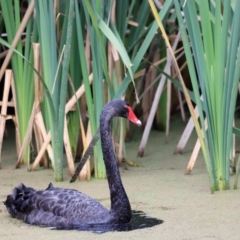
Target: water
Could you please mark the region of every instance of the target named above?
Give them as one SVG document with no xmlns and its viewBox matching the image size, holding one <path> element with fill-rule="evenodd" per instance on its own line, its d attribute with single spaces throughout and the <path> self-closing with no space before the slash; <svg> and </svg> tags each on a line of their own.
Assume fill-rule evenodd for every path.
<svg viewBox="0 0 240 240">
<path fill-rule="evenodd" d="M 146 215 L 144 212 L 140 211 L 132 211 L 132 219 L 130 225 L 131 223 L 132 229 L 130 230 L 133 230 L 145 228 L 149 228 L 163 223 L 163 220 L 162 220 L 155 218 L 147 216 Z"/>
<path fill-rule="evenodd" d="M 97 233 L 103 233 L 113 231 L 129 231 L 146 228 L 149 228 L 163 223 L 163 220 L 147 216 L 146 216 L 144 212 L 140 211 L 132 211 L 132 219 L 130 223 L 122 224 L 105 224 L 107 225 L 99 224 L 100 225 L 92 224 L 94 225 L 89 224 L 73 225 L 67 228 L 58 227 L 53 229 L 62 230 L 70 230 L 87 231 L 91 231 Z"/>
</svg>

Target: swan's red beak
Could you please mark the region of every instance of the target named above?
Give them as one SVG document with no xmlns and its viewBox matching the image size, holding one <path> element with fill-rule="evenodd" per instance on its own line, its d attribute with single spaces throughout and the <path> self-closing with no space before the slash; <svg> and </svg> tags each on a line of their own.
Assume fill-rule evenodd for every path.
<svg viewBox="0 0 240 240">
<path fill-rule="evenodd" d="M 141 121 L 137 118 L 133 111 L 131 107 L 126 105 L 125 107 L 128 109 L 129 113 L 127 118 L 132 122 L 138 126 L 141 126 L 142 125 Z"/>
</svg>

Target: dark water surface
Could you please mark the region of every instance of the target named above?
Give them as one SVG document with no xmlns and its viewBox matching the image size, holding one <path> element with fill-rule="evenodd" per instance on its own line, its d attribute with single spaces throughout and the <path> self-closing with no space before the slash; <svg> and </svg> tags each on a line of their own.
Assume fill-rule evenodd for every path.
<svg viewBox="0 0 240 240">
<path fill-rule="evenodd" d="M 103 233 L 113 231 L 129 231 L 146 228 L 149 228 L 163 223 L 163 220 L 158 219 L 147 216 L 144 212 L 140 211 L 132 211 L 132 219 L 130 223 L 124 224 L 105 224 L 107 225 L 99 224 L 100 225 L 92 224 L 94 225 L 89 224 L 73 225 L 68 228 L 61 228 L 63 227 L 53 228 L 56 230 L 70 230 L 87 231 L 91 231 L 97 233 Z"/>
</svg>

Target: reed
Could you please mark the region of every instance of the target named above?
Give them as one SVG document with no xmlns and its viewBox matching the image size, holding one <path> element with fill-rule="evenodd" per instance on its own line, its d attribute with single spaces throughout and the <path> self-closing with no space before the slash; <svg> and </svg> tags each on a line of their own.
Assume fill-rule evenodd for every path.
<svg viewBox="0 0 240 240">
<path fill-rule="evenodd" d="M 150 9 L 146 1 L 106 1 L 103 6 L 100 1 L 79 1 L 75 0 L 65 1 L 56 0 L 52 1 L 44 1 L 37 0 L 28 2 L 31 7 L 30 21 L 26 20 L 27 28 L 27 35 L 24 48 L 20 41 L 17 46 L 10 46 L 15 33 L 17 31 L 16 27 L 9 30 L 12 35 L 7 44 L 1 37 L 0 42 L 14 52 L 13 61 L 16 69 L 21 71 L 25 66 L 27 74 L 23 75 L 29 80 L 31 89 L 26 90 L 25 84 L 20 86 L 26 91 L 32 95 L 32 100 L 26 103 L 30 105 L 27 122 L 34 118 L 32 113 L 34 94 L 33 82 L 35 72 L 41 82 L 44 93 L 40 103 L 40 115 L 35 119 L 45 129 L 37 136 L 42 134 L 42 147 L 38 146 L 39 154 L 30 169 L 35 169 L 43 155 L 44 151 L 48 149 L 49 158 L 54 159 L 53 165 L 56 181 L 60 181 L 64 178 L 62 173 L 63 165 L 63 138 L 70 136 L 71 153 L 74 157 L 76 153 L 77 140 L 79 136 L 80 121 L 88 116 L 90 129 L 93 135 L 98 131 L 100 113 L 104 104 L 111 99 L 124 97 L 130 83 L 137 103 L 139 99 L 135 89 L 135 81 L 138 81 L 138 74 L 144 67 L 144 58 L 154 38 L 157 29 L 157 25 L 150 14 Z M 106 174 L 99 143 L 94 151 L 94 170 L 96 178 L 105 178 Z M 119 144 L 118 155 L 120 160 L 125 157 L 124 140 L 126 125 L 121 121 L 120 127 L 117 121 L 113 126 L 118 131 L 114 131 Z M 32 49 L 32 43 L 40 43 L 40 57 L 41 66 L 39 71 L 34 68 Z M 67 100 L 75 97 L 80 86 L 84 86 L 85 92 L 84 96 L 73 104 L 70 111 L 65 109 Z M 19 0 L 12 1 L 1 1 L 1 8 L 5 7 L 9 11 L 19 14 Z M 162 19 L 166 18 L 172 3 L 167 0 L 159 14 Z M 13 19 L 18 19 L 18 26 L 23 23 L 17 14 Z M 52 145 L 53 157 L 51 153 L 50 140 Z M 34 7 L 36 11 L 34 17 L 32 15 Z M 90 81 L 90 76 L 93 76 L 93 82 Z M 18 104 L 25 105 L 18 100 Z M 25 142 L 29 142 L 29 135 Z M 122 21 L 123 17 L 127 21 Z M 71 166 L 71 175 L 73 170 Z M 25 136 L 23 132 L 23 140 Z"/>
<path fill-rule="evenodd" d="M 237 67 L 240 63 L 239 45 L 240 39 L 239 26 L 240 28 L 240 17 L 236 10 L 240 8 L 240 1 L 195 1 L 173 0 L 184 47 L 192 83 L 194 96 L 187 91 L 183 82 L 178 86 L 184 91 L 185 96 L 197 131 L 210 179 L 211 192 L 218 190 L 230 189 L 230 184 L 229 167 L 233 149 L 233 128 L 234 114 L 240 74 L 240 69 Z M 190 96 L 196 102 L 199 113 L 199 120 L 191 104 L 188 100 Z M 155 15 L 156 20 L 161 24 L 158 17 Z M 168 42 L 166 35 L 164 40 Z M 165 29 L 160 29 L 163 33 Z"/>
<path fill-rule="evenodd" d="M 4 73 L 10 59 L 11 57 L 11 63 L 14 77 L 14 81 L 16 96 L 16 101 L 17 123 L 19 130 L 20 144 L 22 144 L 26 133 L 28 128 L 28 121 L 30 117 L 33 105 L 34 96 L 33 91 L 34 84 L 32 80 L 33 76 L 33 71 L 31 66 L 25 62 L 21 56 L 17 54 L 13 54 L 12 55 L 13 51 L 9 51 L 3 64 L 1 67 L 0 74 L 2 78 Z M 31 35 L 35 30 L 35 26 L 31 14 L 33 10 L 33 4 L 30 4 L 28 9 L 21 23 L 20 9 L 20 5 L 18 0 L 11 1 L 3 0 L 1 3 L 2 15 L 7 35 L 7 40 L 9 44 L 13 46 L 16 50 L 26 58 L 33 64 L 33 57 L 31 45 Z M 30 160 L 30 150 L 29 146 L 25 150 L 23 157 L 23 162 L 29 164 Z M 26 34 L 23 41 L 25 43 L 23 47 L 21 38 L 24 29 L 26 29 Z M 33 39 L 35 36 L 33 34 Z"/>
</svg>

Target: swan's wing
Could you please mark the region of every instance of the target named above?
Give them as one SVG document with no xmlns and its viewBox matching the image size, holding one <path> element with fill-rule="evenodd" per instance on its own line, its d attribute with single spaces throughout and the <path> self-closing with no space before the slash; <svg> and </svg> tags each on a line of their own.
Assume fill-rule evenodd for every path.
<svg viewBox="0 0 240 240">
<path fill-rule="evenodd" d="M 13 190 L 12 195 L 9 195 L 4 203 L 12 217 L 16 218 L 21 219 L 26 222 L 32 224 L 50 226 L 54 226 L 67 225 L 75 223 L 94 223 L 95 221 L 99 221 L 98 215 L 107 215 L 109 211 L 98 202 L 86 195 L 82 193 L 75 190 L 69 189 L 55 188 L 51 183 L 46 190 L 41 191 L 37 191 L 22 184 L 21 184 Z"/>
</svg>

